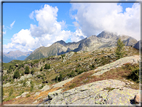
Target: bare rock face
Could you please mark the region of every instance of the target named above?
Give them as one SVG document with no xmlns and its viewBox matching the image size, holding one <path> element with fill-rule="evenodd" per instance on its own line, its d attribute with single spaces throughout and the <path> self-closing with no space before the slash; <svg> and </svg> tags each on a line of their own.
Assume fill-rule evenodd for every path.
<svg viewBox="0 0 142 107">
<path fill-rule="evenodd" d="M 138 41 L 134 46 L 134 48 L 138 49 L 138 50 L 142 49 L 142 40 Z"/>
<path fill-rule="evenodd" d="M 42 104 L 53 105 L 72 105 L 77 104 L 82 105 L 86 104 L 85 105 L 91 104 L 92 105 L 103 105 L 101 104 L 108 105 L 131 105 L 131 100 L 134 99 L 134 95 L 135 95 L 139 94 L 139 90 L 136 90 L 128 88 L 125 87 L 125 82 L 118 80 L 108 79 L 110 80 L 106 80 L 98 81 L 81 86 L 77 87 L 67 91 L 63 92 L 62 93 L 61 89 L 60 89 L 54 92 L 49 93 L 47 97 L 47 100 L 42 103 L 41 106 Z"/>
</svg>

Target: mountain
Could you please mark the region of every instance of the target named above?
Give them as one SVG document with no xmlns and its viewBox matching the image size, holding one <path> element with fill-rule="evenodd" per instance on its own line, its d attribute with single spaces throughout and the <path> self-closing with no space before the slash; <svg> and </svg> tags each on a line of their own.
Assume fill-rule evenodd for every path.
<svg viewBox="0 0 142 107">
<path fill-rule="evenodd" d="M 140 49 L 140 45 L 142 50 L 142 40 L 138 41 L 134 46 L 134 48 L 138 49 L 139 51 Z"/>
<path fill-rule="evenodd" d="M 121 39 L 126 46 L 134 46 L 137 42 L 137 40 L 129 36 L 123 35 L 118 35 L 115 33 L 110 32 L 106 31 L 102 31 L 101 33 L 96 36 L 97 35 L 93 35 L 87 38 L 85 38 L 81 40 L 78 42 L 65 43 L 63 40 L 59 41 L 58 41 L 54 43 L 50 46 L 49 47 L 45 47 L 43 46 L 37 49 L 30 54 L 26 59 L 26 60 L 31 59 L 29 60 L 38 59 L 51 56 L 58 55 L 66 53 L 70 51 L 78 52 L 79 51 L 92 51 L 100 48 L 116 46 L 117 42 L 117 41 L 120 37 Z"/>
<path fill-rule="evenodd" d="M 24 59 L 32 53 L 31 51 L 29 52 L 24 52 L 17 50 L 15 51 L 11 51 L 7 53 L 3 53 L 3 62 L 6 63 L 7 63 L 13 60 L 26 60 Z"/>
</svg>

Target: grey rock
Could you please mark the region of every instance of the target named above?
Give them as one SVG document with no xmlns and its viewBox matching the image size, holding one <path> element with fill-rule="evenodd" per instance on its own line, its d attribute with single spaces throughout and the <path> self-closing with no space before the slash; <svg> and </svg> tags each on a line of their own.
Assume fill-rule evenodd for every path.
<svg viewBox="0 0 142 107">
<path fill-rule="evenodd" d="M 120 67 L 124 64 L 126 63 L 130 63 L 134 64 L 135 63 L 139 63 L 140 59 L 139 60 L 139 55 L 133 55 L 135 56 L 125 57 L 120 59 L 114 62 L 101 66 L 94 70 L 95 71 L 99 71 L 95 73 L 94 72 L 93 76 L 96 75 L 101 75 L 106 72 L 110 70 L 111 69 L 115 68 Z"/>
<path fill-rule="evenodd" d="M 139 92 L 139 90 L 136 90 L 124 87 L 126 83 L 119 80 L 108 79 L 110 80 L 106 80 L 98 81 L 81 86 L 75 88 L 64 92 L 62 94 L 62 90 L 61 89 L 54 92 L 49 93 L 48 95 L 48 99 L 50 99 L 50 101 L 44 102 L 42 103 L 47 104 L 51 104 L 49 105 L 55 104 L 55 105 L 59 104 L 63 104 L 67 105 L 74 104 L 86 105 L 90 104 L 95 105 L 97 104 L 100 105 L 104 104 L 111 105 L 109 104 L 114 105 L 118 104 L 127 105 L 131 105 L 130 100 L 133 99 L 134 95 L 138 94 Z"/>
</svg>

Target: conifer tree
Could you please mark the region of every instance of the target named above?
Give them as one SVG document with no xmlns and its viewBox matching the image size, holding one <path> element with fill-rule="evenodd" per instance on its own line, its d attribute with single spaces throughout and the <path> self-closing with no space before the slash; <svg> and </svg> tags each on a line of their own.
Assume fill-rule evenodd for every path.
<svg viewBox="0 0 142 107">
<path fill-rule="evenodd" d="M 115 52 L 117 59 L 118 59 L 122 58 L 125 52 L 124 51 L 123 46 L 124 48 L 124 43 L 122 42 L 120 38 L 119 38 L 117 42 L 117 47 L 115 51 Z"/>
</svg>

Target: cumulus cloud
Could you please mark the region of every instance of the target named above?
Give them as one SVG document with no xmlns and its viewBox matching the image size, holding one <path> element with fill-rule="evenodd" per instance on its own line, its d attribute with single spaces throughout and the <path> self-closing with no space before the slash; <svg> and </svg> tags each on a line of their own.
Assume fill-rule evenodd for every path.
<svg viewBox="0 0 142 107">
<path fill-rule="evenodd" d="M 71 41 L 77 42 L 86 37 L 81 30 L 82 29 L 77 29 L 76 31 L 72 33 Z"/>
<path fill-rule="evenodd" d="M 131 8 L 126 8 L 125 12 L 123 14 L 122 9 L 123 9 L 122 6 L 115 3 L 75 3 L 77 4 L 72 3 L 71 12 L 76 11 L 78 12 L 74 14 L 72 14 L 72 17 L 77 21 L 73 23 L 75 24 L 74 25 L 81 28 L 82 32 L 87 36 L 91 36 L 93 34 L 97 35 L 99 33 L 104 30 L 110 31 L 113 32 L 117 32 L 118 34 L 122 34 L 131 36 L 138 40 L 140 39 L 140 5 L 139 3 L 135 3 Z"/>
<path fill-rule="evenodd" d="M 34 20 L 38 21 L 38 25 L 30 24 L 30 29 L 23 29 L 16 34 L 14 34 L 11 40 L 11 43 L 4 45 L 4 51 L 17 50 L 17 49 L 23 51 L 35 50 L 35 49 L 40 47 L 41 46 L 49 46 L 55 42 L 59 40 L 63 40 L 66 41 L 70 37 L 71 33 L 72 32 L 61 29 L 65 26 L 65 22 L 64 21 L 58 22 L 57 19 L 57 15 L 58 9 L 57 7 L 53 7 L 46 4 L 45 3 L 44 7 L 38 10 L 33 11 L 29 16 L 32 19 L 36 19 Z"/>
<path fill-rule="evenodd" d="M 13 26 L 15 23 L 15 21 L 14 21 L 10 24 L 10 28 L 13 28 Z"/>
</svg>

